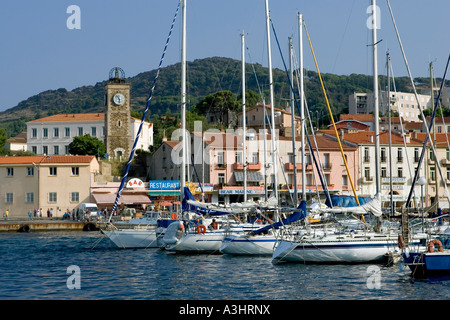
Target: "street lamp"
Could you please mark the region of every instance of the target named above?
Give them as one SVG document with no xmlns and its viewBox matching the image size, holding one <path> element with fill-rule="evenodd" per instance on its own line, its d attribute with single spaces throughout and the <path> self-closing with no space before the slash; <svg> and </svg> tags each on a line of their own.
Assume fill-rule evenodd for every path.
<svg viewBox="0 0 450 320">
<path fill-rule="evenodd" d="M 417 182 L 421 187 L 421 203 L 422 227 L 422 232 L 424 232 L 424 204 L 423 187 L 426 183 L 426 179 L 424 177 L 420 177 L 417 181 Z"/>
</svg>

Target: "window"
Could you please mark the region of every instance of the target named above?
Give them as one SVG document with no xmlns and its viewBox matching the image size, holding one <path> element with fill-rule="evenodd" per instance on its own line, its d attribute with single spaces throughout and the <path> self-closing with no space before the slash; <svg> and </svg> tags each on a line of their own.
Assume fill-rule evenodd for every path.
<svg viewBox="0 0 450 320">
<path fill-rule="evenodd" d="M 364 170 L 364 176 L 367 181 L 371 181 L 370 174 L 370 168 L 368 167 L 367 166 Z"/>
<path fill-rule="evenodd" d="M 399 162 L 403 162 L 402 148 L 397 148 L 397 161 Z"/>
<path fill-rule="evenodd" d="M 91 135 L 92 137 L 96 137 L 97 133 L 97 128 L 95 127 L 91 127 Z"/>
<path fill-rule="evenodd" d="M 13 193 L 6 193 L 6 197 L 5 202 L 8 203 L 13 203 Z"/>
<path fill-rule="evenodd" d="M 403 168 L 401 167 L 400 166 L 397 170 L 397 176 L 399 177 L 403 177 Z"/>
<path fill-rule="evenodd" d="M 242 164 L 242 153 L 240 152 L 236 152 L 235 155 L 235 163 Z"/>
<path fill-rule="evenodd" d="M 43 138 L 48 138 L 48 128 L 43 128 Z"/>
<path fill-rule="evenodd" d="M 219 165 L 223 165 L 224 163 L 224 153 L 222 152 L 218 152 L 217 159 L 217 164 Z"/>
<path fill-rule="evenodd" d="M 65 154 L 69 154 L 69 146 L 67 145 L 65 145 Z"/>
<path fill-rule="evenodd" d="M 414 162 L 417 162 L 415 163 L 419 162 L 419 148 L 414 148 Z"/>
<path fill-rule="evenodd" d="M 365 147 L 364 150 L 364 160 L 362 161 L 367 162 L 371 161 L 370 160 L 369 152 L 369 148 L 367 147 Z"/>
<path fill-rule="evenodd" d="M 57 202 L 57 193 L 55 192 L 49 192 L 48 202 L 55 203 Z"/>
<path fill-rule="evenodd" d="M 59 128 L 54 128 L 54 137 L 59 137 Z"/>
<path fill-rule="evenodd" d="M 308 186 L 312 186 L 313 184 L 312 174 L 307 174 L 306 177 L 306 185 Z"/>
<path fill-rule="evenodd" d="M 258 164 L 259 160 L 259 156 L 258 152 L 253 152 L 252 157 L 252 163 L 254 164 Z"/>
<path fill-rule="evenodd" d="M 32 152 L 35 154 L 37 154 L 37 146 L 32 146 Z"/>
<path fill-rule="evenodd" d="M 78 136 L 83 136 L 83 127 L 78 127 Z"/>
<path fill-rule="evenodd" d="M 34 201 L 34 193 L 32 192 L 28 192 L 27 194 L 26 192 L 25 198 L 25 202 L 28 203 L 33 203 Z"/>
<path fill-rule="evenodd" d="M 224 184 L 225 182 L 225 174 L 223 173 L 218 173 L 218 183 L 220 184 Z"/>
<path fill-rule="evenodd" d="M 381 177 L 387 177 L 387 171 L 386 167 L 382 167 L 381 170 Z"/>
<path fill-rule="evenodd" d="M 448 166 L 447 169 L 446 174 L 447 180 L 450 180 L 450 169 Z"/>
<path fill-rule="evenodd" d="M 34 167 L 27 167 L 27 176 L 34 176 Z"/>
<path fill-rule="evenodd" d="M 37 130 L 38 129 L 34 128 L 32 130 L 32 138 L 37 138 Z"/>
<path fill-rule="evenodd" d="M 346 175 L 342 175 L 342 185 L 344 186 L 348 186 L 348 176 Z"/>
<path fill-rule="evenodd" d="M 79 176 L 79 167 L 72 167 L 71 170 L 71 175 L 74 176 Z"/>
<path fill-rule="evenodd" d="M 57 176 L 57 167 L 49 167 L 49 176 Z"/>
<path fill-rule="evenodd" d="M 54 146 L 54 155 L 59 155 L 59 146 Z"/>
<path fill-rule="evenodd" d="M 386 148 L 382 147 L 381 150 L 381 162 L 386 162 L 387 159 L 386 154 Z"/>
<path fill-rule="evenodd" d="M 79 202 L 79 192 L 71 192 L 71 200 L 69 201 L 74 202 Z"/>
<path fill-rule="evenodd" d="M 325 153 L 324 156 L 324 168 L 328 169 L 331 168 L 330 158 L 330 154 L 329 153 Z"/>
<path fill-rule="evenodd" d="M 48 154 L 48 146 L 43 146 L 43 154 Z"/>
<path fill-rule="evenodd" d="M 70 129 L 71 128 L 67 127 L 65 129 L 65 137 L 70 137 Z"/>
<path fill-rule="evenodd" d="M 436 181 L 436 174 L 435 167 L 430 167 L 430 178 L 432 181 Z"/>
<path fill-rule="evenodd" d="M 7 176 L 10 177 L 14 176 L 14 168 L 7 168 Z"/>
</svg>

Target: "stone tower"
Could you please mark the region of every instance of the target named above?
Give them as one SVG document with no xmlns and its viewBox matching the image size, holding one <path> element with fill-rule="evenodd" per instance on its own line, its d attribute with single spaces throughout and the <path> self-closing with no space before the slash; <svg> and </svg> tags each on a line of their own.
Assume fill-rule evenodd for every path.
<svg viewBox="0 0 450 320">
<path fill-rule="evenodd" d="M 106 151 L 110 157 L 117 158 L 119 157 L 127 159 L 130 155 L 132 146 L 130 116 L 130 84 L 125 82 L 125 74 L 121 68 L 116 67 L 116 68 L 111 69 L 108 82 L 105 86 L 105 102 L 106 110 L 105 119 L 106 137 L 105 141 L 106 147 Z"/>
</svg>

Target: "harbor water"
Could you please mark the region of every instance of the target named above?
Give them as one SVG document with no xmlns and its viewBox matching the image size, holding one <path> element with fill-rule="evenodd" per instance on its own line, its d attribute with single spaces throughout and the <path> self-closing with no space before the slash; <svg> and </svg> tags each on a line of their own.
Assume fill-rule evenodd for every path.
<svg viewBox="0 0 450 320">
<path fill-rule="evenodd" d="M 275 264 L 270 257 L 244 257 L 215 254 L 185 255 L 171 253 L 158 249 L 137 249 L 127 250 L 115 248 L 106 237 L 99 232 L 67 231 L 56 232 L 0 233 L 0 299 L 5 300 L 427 300 L 431 299 L 446 300 L 450 297 L 450 278 L 445 277 L 422 279 L 415 279 L 410 276 L 410 271 L 400 263 L 390 267 L 380 265 L 310 265 L 287 263 Z"/>
</svg>

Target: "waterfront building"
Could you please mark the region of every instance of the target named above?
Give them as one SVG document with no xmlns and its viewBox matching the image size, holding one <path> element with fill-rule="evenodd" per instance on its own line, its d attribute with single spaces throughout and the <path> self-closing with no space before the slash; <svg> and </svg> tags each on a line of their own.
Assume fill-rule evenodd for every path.
<svg viewBox="0 0 450 320">
<path fill-rule="evenodd" d="M 390 186 L 391 176 L 393 183 L 392 187 L 393 199 L 396 207 L 401 207 L 406 201 L 412 184 L 412 180 L 418 163 L 423 144 L 422 138 L 418 138 L 415 133 L 408 133 L 403 136 L 398 132 L 392 131 L 391 136 L 391 145 L 389 149 L 389 133 L 381 130 L 379 135 L 380 143 L 379 159 L 380 171 L 381 199 L 383 207 L 389 207 L 390 199 Z M 340 130 L 340 141 L 354 143 L 359 149 L 359 157 L 358 162 L 359 171 L 357 177 L 356 184 L 359 185 L 360 195 L 369 196 L 374 196 L 376 193 L 375 147 L 373 131 L 354 131 Z M 420 200 L 420 188 L 416 184 L 414 201 Z M 330 130 L 322 131 L 331 138 L 334 133 Z M 420 170 L 420 176 L 425 176 L 426 171 L 423 165 Z M 417 201 L 415 205 L 417 208 Z"/>
<path fill-rule="evenodd" d="M 416 122 L 420 121 L 420 110 L 414 93 L 396 92 L 390 92 L 391 110 L 398 112 L 398 115 L 402 117 L 406 121 L 411 121 Z M 349 96 L 349 114 L 368 114 L 374 111 L 374 104 L 373 93 L 359 93 L 355 92 Z M 383 115 L 387 113 L 388 100 L 387 91 L 380 91 L 380 111 Z M 430 95 L 418 94 L 419 103 L 422 109 L 430 108 Z"/>
<path fill-rule="evenodd" d="M 34 120 L 27 122 L 27 150 L 39 155 L 65 155 L 69 154 L 69 145 L 75 136 L 82 136 L 86 134 L 97 138 L 105 143 L 106 141 L 105 113 L 76 113 L 72 114 L 58 114 Z M 152 123 L 144 122 L 143 130 L 137 145 L 137 149 L 142 149 L 148 151 L 149 146 L 153 145 L 153 128 Z M 136 118 L 130 117 L 130 136 L 134 139 L 137 133 L 141 120 Z"/>
<path fill-rule="evenodd" d="M 8 210 L 11 218 L 18 217 L 28 217 L 28 212 L 41 208 L 43 217 L 46 217 L 47 210 L 53 209 L 53 217 L 62 217 L 66 210 L 71 210 L 78 207 L 82 202 L 93 202 L 91 195 L 91 185 L 94 180 L 94 176 L 99 173 L 99 164 L 95 156 L 46 156 L 0 157 L 0 211 Z"/>
</svg>

